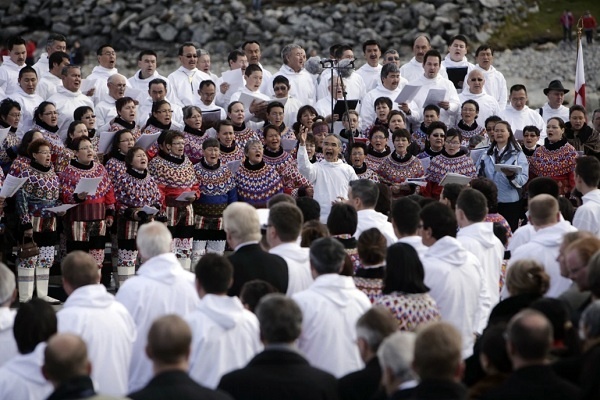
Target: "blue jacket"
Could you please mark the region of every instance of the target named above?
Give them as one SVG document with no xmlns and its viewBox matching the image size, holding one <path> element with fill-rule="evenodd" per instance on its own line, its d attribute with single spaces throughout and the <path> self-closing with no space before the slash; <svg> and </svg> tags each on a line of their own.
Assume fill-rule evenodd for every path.
<svg viewBox="0 0 600 400">
<path fill-rule="evenodd" d="M 495 163 L 495 157 L 493 153 L 494 149 L 489 150 L 480 158 L 479 165 L 479 176 L 489 178 L 497 185 L 498 191 L 498 203 L 512 203 L 520 200 L 522 196 L 522 189 L 529 179 L 529 165 L 525 155 L 520 148 L 515 148 L 509 141 L 507 150 L 503 153 L 499 162 Z M 522 168 L 521 172 L 516 174 L 510 179 L 502 172 L 495 171 L 495 164 L 501 164 L 518 165 Z"/>
</svg>

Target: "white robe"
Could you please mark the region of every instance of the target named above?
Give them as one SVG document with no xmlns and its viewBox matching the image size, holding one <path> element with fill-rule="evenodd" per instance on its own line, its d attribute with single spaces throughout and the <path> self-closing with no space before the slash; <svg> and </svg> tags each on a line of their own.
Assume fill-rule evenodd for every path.
<svg viewBox="0 0 600 400">
<path fill-rule="evenodd" d="M 561 105 L 556 109 L 551 108 L 547 101 L 541 108 L 543 113 L 542 117 L 546 125 L 550 118 L 559 117 L 565 122 L 569 121 L 569 109 L 563 105 Z M 539 113 L 539 109 L 535 110 Z"/>
<path fill-rule="evenodd" d="M 84 78 L 89 81 L 95 81 L 94 85 L 95 91 L 93 97 L 94 105 L 105 99 L 108 95 L 108 91 L 107 82 L 109 77 L 113 75 L 118 73 L 117 68 L 113 68 L 109 69 L 99 65 L 94 67 L 91 74 Z"/>
<path fill-rule="evenodd" d="M 493 229 L 493 223 L 489 222 L 479 222 L 459 229 L 457 235 L 457 239 L 463 246 L 467 250 L 474 254 L 481 263 L 484 281 L 491 301 L 491 307 L 494 307 L 500 300 L 500 289 L 499 285 L 504 254 L 504 246 L 494 234 Z M 489 314 L 487 315 L 482 315 L 481 323 L 477 332 L 481 332 L 487 325 Z"/>
<path fill-rule="evenodd" d="M 51 383 L 44 378 L 41 370 L 44 360 L 44 351 L 47 343 L 43 342 L 38 344 L 33 352 L 25 355 L 21 354 L 14 357 L 0 368 L 0 399 L 7 400 L 38 400 L 45 399 L 52 393 L 54 389 Z"/>
<path fill-rule="evenodd" d="M 292 128 L 294 123 L 297 122 L 298 112 L 303 105 L 299 100 L 293 97 L 289 96 L 286 101 L 284 105 L 284 122 L 287 127 Z M 275 98 L 274 101 L 278 101 Z"/>
<path fill-rule="evenodd" d="M 234 93 L 232 95 L 230 99 L 230 104 L 232 102 L 239 101 L 242 94 L 245 94 L 262 100 L 268 102 L 272 99 L 258 90 L 259 91 L 253 91 L 248 89 L 245 85 L 241 89 Z M 244 107 L 245 117 L 246 122 L 255 116 L 250 112 L 249 107 Z"/>
<path fill-rule="evenodd" d="M 114 296 L 108 293 L 105 287 L 100 284 L 82 286 L 75 290 L 67 299 L 62 309 L 57 313 L 58 327 L 58 333 L 72 333 L 81 337 L 87 345 L 88 356 L 93 366 L 91 376 L 96 385 L 99 392 L 114 396 L 122 396 L 128 393 L 128 377 L 133 345 L 136 338 L 136 327 L 132 317 L 124 306 L 115 300 Z"/>
<path fill-rule="evenodd" d="M 335 274 L 326 274 L 317 277 L 312 285 L 306 290 L 292 296 L 302 310 L 303 317 L 302 326 L 302 332 L 298 340 L 298 347 L 306 356 L 311 365 L 324 370 L 339 378 L 349 373 L 363 368 L 364 364 L 360 356 L 356 342 L 356 322 L 371 306 L 370 300 L 363 292 L 356 288 L 352 277 Z"/>
<path fill-rule="evenodd" d="M 397 241 L 392 224 L 388 220 L 387 216 L 372 209 L 365 209 L 357 211 L 358 218 L 358 222 L 356 231 L 353 236 L 358 240 L 361 233 L 371 228 L 377 228 L 386 239 L 387 245 L 389 247 Z"/>
<path fill-rule="evenodd" d="M 508 104 L 505 109 L 501 111 L 499 116 L 510 124 L 510 125 L 514 134 L 518 130 L 522 131 L 525 126 L 532 125 L 536 126 L 540 131 L 540 137 L 537 144 L 544 145 L 544 140 L 547 136 L 546 131 L 545 124 L 543 119 L 538 112 L 525 105 L 522 110 L 517 110 L 510 104 Z"/>
<path fill-rule="evenodd" d="M 423 244 L 421 236 L 416 235 L 414 236 L 409 236 L 403 237 L 397 240 L 398 243 L 403 243 L 411 245 L 417 252 L 421 261 L 429 248 L 429 247 Z"/>
<path fill-rule="evenodd" d="M 195 278 L 193 274 L 183 270 L 174 253 L 165 253 L 147 260 L 140 268 L 137 275 L 128 279 L 117 292 L 116 299 L 124 305 L 134 319 L 138 333 L 134 344 L 129 376 L 129 392 L 137 391 L 145 386 L 153 376 L 152 369 L 152 364 L 145 353 L 149 328 L 155 319 L 166 314 L 175 314 L 184 316 L 195 309 L 199 303 L 199 299 L 195 289 L 194 282 Z"/>
<path fill-rule="evenodd" d="M 344 88 L 347 94 L 347 99 L 362 99 L 367 92 L 366 86 L 361 76 L 354 71 L 352 71 L 351 75 L 343 80 Z M 331 74 L 330 70 L 324 70 L 321 77 L 317 90 L 317 99 L 330 98 L 329 85 Z M 337 71 L 334 68 L 334 80 L 338 75 Z"/>
<path fill-rule="evenodd" d="M 459 100 L 461 105 L 467 100 L 473 100 L 477 102 L 479 106 L 479 111 L 477 116 L 476 121 L 479 126 L 485 127 L 485 120 L 491 116 L 495 115 L 498 116 L 500 112 L 500 107 L 497 102 L 495 98 L 488 94 L 483 92 L 479 94 L 474 94 L 469 91 L 467 86 L 466 90 L 463 90 L 459 95 Z M 455 119 L 456 123 L 461 118 L 458 114 Z"/>
<path fill-rule="evenodd" d="M 378 97 L 388 97 L 393 103 L 392 110 L 398 110 L 399 106 L 395 101 L 399 94 L 407 83 L 407 82 L 404 78 L 400 78 L 399 86 L 394 90 L 390 90 L 381 85 L 370 91 L 363 97 L 360 112 L 360 121 L 359 127 L 361 131 L 363 131 L 373 124 L 377 117 L 374 104 Z M 411 109 L 411 112 L 419 112 L 415 107 L 415 111 Z"/>
<path fill-rule="evenodd" d="M 590 231 L 598 237 L 600 237 L 600 189 L 596 189 L 589 192 L 582 197 L 583 205 L 577 208 L 573 221 L 573 225 L 576 229 L 581 230 Z"/>
<path fill-rule="evenodd" d="M 20 71 L 25 65 L 20 66 L 15 63 L 11 60 L 9 56 L 4 56 L 2 65 L 0 67 L 0 81 L 4 82 L 0 86 L 0 90 L 4 93 L 6 97 L 10 97 L 16 91 L 19 86 L 18 81 L 18 76 Z"/>
<path fill-rule="evenodd" d="M 220 112 L 220 119 L 223 120 L 227 118 L 227 114 L 225 110 L 221 107 L 217 105 L 214 101 L 210 105 L 206 105 L 201 101 L 199 97 L 195 101 L 194 105 L 198 107 L 199 107 L 202 112 L 219 110 Z"/>
<path fill-rule="evenodd" d="M 437 303 L 443 320 L 454 325 L 461 332 L 463 340 L 462 347 L 462 355 L 465 360 L 473 354 L 474 336 L 478 328 L 483 315 L 489 315 L 491 308 L 490 299 L 485 285 L 480 261 L 473 254 L 465 249 L 457 239 L 449 236 L 445 236 L 434 243 L 426 253 L 422 260 L 425 272 L 425 278 L 424 283 L 431 289 L 429 293 Z"/>
<path fill-rule="evenodd" d="M 550 286 L 546 296 L 554 298 L 558 297 L 571 286 L 572 281 L 561 276 L 559 264 L 557 260 L 560 245 L 564 234 L 578 230 L 568 223 L 560 222 L 552 226 L 537 230 L 533 234 L 528 243 L 524 244 L 511 252 L 511 258 L 509 262 L 507 270 L 517 261 L 523 259 L 534 259 L 542 264 L 546 272 L 550 277 Z M 508 291 L 505 285 L 502 293 L 502 297 L 508 297 Z"/>
<path fill-rule="evenodd" d="M 532 224 L 529 223 L 518 228 L 513 234 L 508 244 L 507 249 L 512 252 L 519 247 L 527 243 L 531 240 L 532 235 L 534 235 L 536 231 Z M 571 222 L 565 221 L 561 214 L 559 218 L 561 224 L 571 225 Z"/>
<path fill-rule="evenodd" d="M 333 162 L 329 162 L 325 160 L 312 164 L 309 160 L 306 150 L 306 146 L 299 146 L 297 158 L 299 172 L 314 186 L 314 198 L 319 204 L 321 208 L 320 217 L 321 222 L 326 223 L 331 207 L 332 202 L 338 200 L 338 197 L 346 198 L 348 193 L 349 182 L 358 178 L 352 166 L 344 163 L 340 160 Z"/>
<path fill-rule="evenodd" d="M 94 109 L 94 105 L 91 99 L 87 96 L 81 93 L 81 91 L 73 92 L 63 87 L 58 87 L 57 92 L 47 100 L 55 104 L 58 112 L 58 123 L 59 129 L 58 133 L 63 141 L 66 139 L 68 126 L 73 120 L 73 112 L 79 107 L 84 106 L 88 106 Z"/>
<path fill-rule="evenodd" d="M 9 360 L 18 355 L 17 345 L 13 333 L 14 319 L 16 315 L 16 310 L 11 309 L 8 307 L 0 307 L 0 350 L 0 367 L 6 363 Z"/>
<path fill-rule="evenodd" d="M 201 82 L 205 80 L 211 80 L 211 77 L 207 74 L 195 68 L 190 70 L 181 66 L 168 76 L 168 91 L 171 95 L 170 98 L 177 104 L 182 107 L 194 104 L 194 98 L 198 96 L 198 89 Z"/>
<path fill-rule="evenodd" d="M 57 92 L 57 88 L 63 86 L 62 80 L 51 73 L 48 73 L 40 79 L 36 88 L 36 92 L 45 100 L 49 99 L 51 96 Z"/>
<path fill-rule="evenodd" d="M 501 110 L 503 110 L 507 105 L 507 98 L 508 100 L 507 91 L 507 84 L 504 75 L 493 66 L 490 66 L 489 71 L 482 68 L 477 64 L 475 67 L 484 74 L 485 83 L 484 88 L 485 92 L 489 94 L 496 99 L 498 103 Z"/>
<path fill-rule="evenodd" d="M 39 79 L 44 76 L 44 75 L 49 73 L 49 59 L 48 54 L 47 52 L 43 52 L 40 56 L 39 60 L 32 66 L 36 71 L 38 78 Z"/>
<path fill-rule="evenodd" d="M 456 90 L 453 83 L 439 74 L 434 78 L 430 79 L 422 75 L 421 77 L 414 81 L 414 85 L 421 87 L 413 100 L 421 114 L 425 105 L 425 101 L 431 89 L 446 89 L 444 100 L 450 103 L 448 110 L 441 109 L 440 120 L 441 121 L 447 124 L 452 123 L 460 108 L 460 101 Z M 418 122 L 422 122 L 422 117 Z"/>
<path fill-rule="evenodd" d="M 117 116 L 116 103 L 115 99 L 109 95 L 105 97 L 102 101 L 98 102 L 95 107 L 96 121 L 96 126 L 100 132 L 108 131 L 110 127 L 110 122 Z"/>
<path fill-rule="evenodd" d="M 269 253 L 279 255 L 285 260 L 288 267 L 288 285 L 286 294 L 291 297 L 293 294 L 307 289 L 314 281 L 311 273 L 309 257 L 309 249 L 301 247 L 295 242 L 283 243 L 274 247 L 269 250 Z"/>
<path fill-rule="evenodd" d="M 299 72 L 296 72 L 286 65 L 282 65 L 279 70 L 273 75 L 273 79 L 277 76 L 282 75 L 288 78 L 290 85 L 289 94 L 299 100 L 304 105 L 313 105 L 316 101 L 316 89 L 315 82 L 311 74 L 304 69 Z M 274 96 L 274 92 L 271 79 L 271 82 L 268 87 L 268 95 Z"/>
<path fill-rule="evenodd" d="M 410 61 L 404 64 L 400 67 L 400 71 L 401 77 L 405 78 L 411 85 L 417 80 L 424 75 L 424 69 L 422 64 L 417 61 L 415 57 L 412 57 Z M 445 68 L 442 63 L 440 67 L 439 75 L 443 77 L 447 78 L 447 73 Z"/>
<path fill-rule="evenodd" d="M 365 87 L 366 92 L 370 91 L 379 85 L 381 81 L 381 73 L 382 65 L 378 64 L 377 67 L 372 67 L 367 63 L 366 63 L 354 72 L 362 77 Z"/>
<path fill-rule="evenodd" d="M 200 384 L 213 389 L 217 387 L 222 376 L 234 370 L 243 368 L 263 347 L 260 341 L 260 333 L 258 320 L 254 314 L 246 309 L 237 297 L 223 296 L 208 294 L 203 297 L 196 310 L 187 315 L 186 319 L 192 330 L 192 341 L 189 370 L 190 377 Z"/>
<path fill-rule="evenodd" d="M 18 87 L 15 93 L 10 97 L 21 105 L 21 118 L 18 125 L 19 137 L 22 137 L 24 133 L 31 129 L 34 123 L 34 115 L 35 111 L 41 102 L 43 102 L 43 98 L 37 93 L 31 94 L 26 93 L 21 87 Z"/>
<path fill-rule="evenodd" d="M 142 101 L 138 104 L 137 112 L 136 116 L 137 124 L 142 128 L 144 127 L 151 114 L 153 102 L 149 96 L 146 100 Z M 171 110 L 172 108 L 173 113 L 171 117 L 172 122 L 180 126 L 184 126 L 183 115 L 182 107 L 174 102 L 170 102 Z"/>
</svg>

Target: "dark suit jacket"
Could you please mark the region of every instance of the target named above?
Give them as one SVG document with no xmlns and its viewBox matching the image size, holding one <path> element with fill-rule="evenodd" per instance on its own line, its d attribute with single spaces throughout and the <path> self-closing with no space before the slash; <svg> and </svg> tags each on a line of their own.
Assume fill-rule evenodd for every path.
<svg viewBox="0 0 600 400">
<path fill-rule="evenodd" d="M 529 400 L 553 400 L 578 399 L 581 391 L 575 386 L 562 379 L 557 376 L 550 366 L 546 365 L 524 367 L 515 371 L 508 377 L 503 385 L 495 389 L 491 390 L 482 396 L 483 400 L 518 399 L 526 398 Z"/>
<path fill-rule="evenodd" d="M 419 385 L 413 391 L 411 399 L 420 400 L 467 400 L 467 388 L 461 384 L 449 380 L 433 379 L 425 379 L 419 383 Z"/>
<path fill-rule="evenodd" d="M 256 279 L 260 279 L 268 282 L 278 289 L 281 293 L 285 294 L 287 290 L 289 278 L 287 264 L 284 259 L 277 255 L 271 254 L 262 250 L 258 244 L 251 244 L 242 247 L 228 257 L 234 268 L 233 283 L 227 294 L 230 296 L 239 296 L 242 286 L 247 282 Z"/>
<path fill-rule="evenodd" d="M 198 384 L 189 377 L 188 374 L 182 371 L 167 371 L 156 376 L 142 389 L 127 396 L 133 400 L 163 400 L 167 399 L 188 400 L 233 400 L 228 394 L 206 388 Z"/>
<path fill-rule="evenodd" d="M 309 365 L 308 361 L 299 354 L 295 352 L 283 349 L 267 349 L 253 358 L 245 368 L 223 375 L 218 388 L 229 393 L 237 400 L 331 400 L 338 399 L 337 388 L 337 381 L 333 375 Z"/>
<path fill-rule="evenodd" d="M 385 392 L 380 391 L 380 384 L 382 371 L 377 357 L 373 357 L 366 365 L 364 369 L 351 373 L 339 379 L 338 384 L 339 394 L 341 400 L 353 400 L 386 399 Z"/>
</svg>

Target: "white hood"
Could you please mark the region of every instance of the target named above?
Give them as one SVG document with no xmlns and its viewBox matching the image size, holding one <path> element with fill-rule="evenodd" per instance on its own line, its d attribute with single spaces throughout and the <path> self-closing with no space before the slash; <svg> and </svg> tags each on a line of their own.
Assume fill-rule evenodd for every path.
<svg viewBox="0 0 600 400">
<path fill-rule="evenodd" d="M 431 245 L 425 254 L 426 258 L 440 259 L 447 263 L 460 268 L 467 260 L 468 252 L 462 246 L 458 240 L 450 236 L 446 236 L 436 241 L 432 246 Z"/>
<path fill-rule="evenodd" d="M 309 290 L 317 292 L 321 295 L 340 307 L 345 307 L 355 304 L 356 294 L 356 290 L 357 290 L 352 277 L 335 274 L 327 274 L 317 277 Z"/>
<path fill-rule="evenodd" d="M 108 293 L 104 285 L 100 284 L 94 284 L 83 286 L 77 289 L 69 296 L 64 304 L 64 308 L 73 307 L 100 308 L 106 308 L 115 302 L 115 298 L 112 294 Z"/>
<path fill-rule="evenodd" d="M 94 67 L 91 74 L 95 74 L 99 75 L 104 76 L 108 79 L 111 75 L 119 73 L 117 68 L 108 69 L 99 65 L 95 67 Z"/>
<path fill-rule="evenodd" d="M 44 352 L 46 345 L 45 341 L 38 344 L 33 352 L 28 354 L 16 356 L 4 365 L 7 370 L 21 377 L 25 380 L 41 386 L 49 384 L 42 375 L 41 370 L 44 359 Z"/>
<path fill-rule="evenodd" d="M 284 243 L 272 248 L 269 252 L 291 260 L 301 264 L 308 263 L 309 261 L 309 249 L 300 247 L 296 242 L 292 243 Z"/>
<path fill-rule="evenodd" d="M 561 221 L 556 224 L 552 226 L 538 230 L 533 234 L 530 241 L 534 243 L 538 243 L 546 247 L 554 247 L 558 248 L 562 241 L 564 234 L 577 230 L 567 221 Z"/>
<path fill-rule="evenodd" d="M 247 312 L 238 297 L 223 296 L 210 294 L 206 294 L 202 299 L 198 308 L 199 311 L 207 315 L 212 320 L 219 324 L 223 329 L 228 330 L 235 328 L 244 317 L 244 313 Z"/>
<path fill-rule="evenodd" d="M 582 199 L 584 204 L 589 202 L 592 203 L 599 204 L 600 206 L 600 191 L 599 189 L 595 189 L 584 195 Z"/>
<path fill-rule="evenodd" d="M 460 229 L 457 236 L 462 237 L 466 237 L 470 239 L 478 242 L 486 249 L 493 247 L 496 243 L 494 239 L 496 238 L 493 232 L 493 222 L 481 222 L 479 223 L 475 223 L 469 226 Z"/>
<path fill-rule="evenodd" d="M 13 310 L 7 307 L 0 307 L 0 332 L 7 330 L 12 330 L 14 323 L 14 319 L 16 315 L 16 310 Z"/>
<path fill-rule="evenodd" d="M 166 253 L 151 258 L 142 265 L 138 271 L 138 275 L 170 285 L 174 283 L 177 277 L 183 277 L 193 285 L 195 278 L 193 273 L 184 270 L 174 254 L 172 253 Z"/>
<path fill-rule="evenodd" d="M 80 90 L 73 92 L 67 89 L 63 86 L 57 86 L 57 93 L 58 93 L 66 97 L 70 97 L 75 98 L 81 95 L 82 93 Z"/>
</svg>

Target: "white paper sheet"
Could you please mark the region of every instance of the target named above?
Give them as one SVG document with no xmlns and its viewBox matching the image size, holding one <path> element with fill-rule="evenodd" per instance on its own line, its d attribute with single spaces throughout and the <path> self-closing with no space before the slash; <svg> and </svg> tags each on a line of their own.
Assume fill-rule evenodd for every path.
<svg viewBox="0 0 600 400">
<path fill-rule="evenodd" d="M 116 133 L 116 132 L 105 131 L 99 133 L 99 140 L 98 149 L 100 153 L 105 154 L 109 153 L 111 148 L 113 139 Z"/>
<path fill-rule="evenodd" d="M 418 160 L 422 163 L 422 165 L 424 170 L 427 171 L 428 168 L 430 164 L 431 159 L 429 158 L 431 157 L 426 157 Z"/>
<path fill-rule="evenodd" d="M 203 123 L 206 122 L 215 122 L 219 120 L 221 116 L 221 110 L 205 110 L 207 111 L 202 111 L 202 119 Z"/>
<path fill-rule="evenodd" d="M 46 208 L 45 210 L 50 212 L 57 213 L 65 212 L 72 208 L 77 206 L 79 204 L 63 204 L 63 205 L 52 207 Z"/>
<path fill-rule="evenodd" d="M 522 167 L 518 165 L 500 164 L 495 164 L 495 171 L 500 172 L 502 172 L 502 169 L 513 171 L 516 173 L 521 173 L 522 169 Z"/>
<path fill-rule="evenodd" d="M 27 182 L 29 178 L 18 178 L 10 174 L 6 176 L 0 192 L 0 197 L 8 198 L 13 196 L 18 190 L 21 186 Z"/>
<path fill-rule="evenodd" d="M 403 103 L 407 103 L 413 100 L 414 98 L 421 88 L 421 86 L 416 86 L 406 84 L 395 100 L 395 102 L 399 104 Z"/>
<path fill-rule="evenodd" d="M 102 177 L 98 177 L 96 178 L 81 178 L 75 188 L 74 193 L 77 194 L 85 192 L 89 195 L 95 195 L 98 186 L 102 179 Z"/>
<path fill-rule="evenodd" d="M 124 95 L 126 97 L 130 97 L 134 99 L 134 100 L 141 101 L 145 99 L 148 95 L 147 92 L 144 92 L 138 89 L 135 89 L 130 87 L 126 87 Z"/>
<path fill-rule="evenodd" d="M 142 211 L 149 215 L 154 215 L 158 213 L 159 211 L 159 210 L 153 207 L 151 207 L 146 205 L 140 210 Z"/>
<path fill-rule="evenodd" d="M 444 101 L 444 99 L 446 95 L 446 90 L 444 89 L 437 89 L 434 88 L 430 89 L 425 100 L 423 104 L 423 107 L 427 107 L 426 106 L 431 104 L 438 105 L 438 103 Z"/>
<path fill-rule="evenodd" d="M 186 191 L 182 193 L 176 198 L 176 201 L 180 201 L 184 202 L 189 201 L 188 198 L 191 197 L 195 197 L 196 195 L 196 193 L 192 191 Z"/>
<path fill-rule="evenodd" d="M 290 152 L 296 147 L 297 141 L 298 140 L 292 139 L 282 139 L 281 141 L 281 145 L 284 151 Z"/>
<path fill-rule="evenodd" d="M 85 94 L 86 93 L 91 89 L 96 87 L 96 84 L 97 80 L 91 79 L 93 80 L 88 79 L 84 79 L 82 80 L 81 81 L 80 88 L 81 92 Z"/>
<path fill-rule="evenodd" d="M 226 95 L 230 95 L 238 91 L 245 84 L 242 71 L 241 69 L 236 69 L 234 70 L 224 71 L 221 77 L 223 82 L 227 82 L 230 86 L 227 92 L 226 91 Z"/>
<path fill-rule="evenodd" d="M 145 150 L 149 150 L 147 149 L 156 142 L 161 133 L 159 132 L 160 133 L 150 134 L 145 134 L 141 135 L 135 144 L 135 146 L 137 146 L 141 147 Z"/>
<path fill-rule="evenodd" d="M 226 165 L 230 170 L 234 176 L 236 174 L 241 164 L 241 160 L 238 160 L 227 163 Z"/>
<path fill-rule="evenodd" d="M 472 178 L 461 174 L 453 173 L 447 173 L 444 177 L 440 183 L 440 186 L 444 186 L 447 184 L 452 183 L 456 183 L 460 185 L 467 185 L 472 179 Z"/>
<path fill-rule="evenodd" d="M 250 109 L 251 104 L 255 101 L 258 103 L 262 102 L 266 102 L 267 101 L 258 96 L 254 96 L 247 93 L 241 93 L 239 101 L 243 103 L 244 107 L 245 110 L 249 111 Z"/>
<path fill-rule="evenodd" d="M 288 99 L 288 97 L 282 98 L 277 98 L 275 97 L 270 100 L 270 103 L 275 102 L 279 102 L 285 106 L 286 103 Z"/>
</svg>

